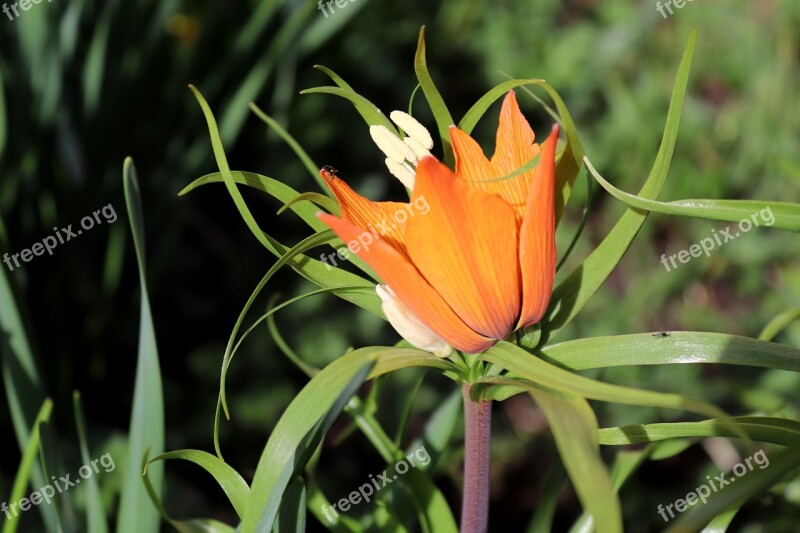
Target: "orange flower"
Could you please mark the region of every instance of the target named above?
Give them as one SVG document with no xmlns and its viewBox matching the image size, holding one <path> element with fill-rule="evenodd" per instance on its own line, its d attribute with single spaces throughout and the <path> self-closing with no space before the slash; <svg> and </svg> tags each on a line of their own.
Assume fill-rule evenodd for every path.
<svg viewBox="0 0 800 533">
<path fill-rule="evenodd" d="M 455 173 L 433 157 L 423 156 L 417 165 L 410 204 L 394 202 L 373 202 L 356 193 L 340 179 L 324 171 L 322 175 L 341 205 L 341 218 L 327 214 L 318 215 L 355 253 L 374 269 L 391 291 L 379 291 L 386 305 L 385 294 L 391 294 L 403 310 L 386 316 L 409 315 L 447 344 L 467 353 L 481 352 L 513 331 L 537 323 L 542 317 L 549 303 L 555 272 L 555 151 L 558 135 L 557 125 L 541 149 L 534 141 L 534 133 L 518 107 L 515 95 L 511 90 L 504 99 L 496 139 L 496 150 L 491 160 L 486 158 L 478 144 L 466 133 L 451 125 L 450 134 L 456 160 Z M 426 214 L 398 217 L 398 213 L 421 201 L 430 206 Z M 540 160 L 535 168 L 507 179 L 500 179 L 530 162 L 538 153 Z M 401 334 L 409 328 L 392 323 Z M 450 351 L 438 349 L 437 355 L 446 355 Z"/>
</svg>

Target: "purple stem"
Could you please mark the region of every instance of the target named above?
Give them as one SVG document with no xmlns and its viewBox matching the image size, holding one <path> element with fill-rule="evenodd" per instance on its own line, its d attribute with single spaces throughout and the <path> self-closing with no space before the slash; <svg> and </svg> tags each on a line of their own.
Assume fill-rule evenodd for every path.
<svg viewBox="0 0 800 533">
<path fill-rule="evenodd" d="M 486 533 L 488 525 L 489 497 L 489 482 L 491 431 L 491 402 L 486 401 L 478 402 L 472 401 L 470 397 L 470 384 L 464 384 L 462 388 L 464 404 L 465 424 L 465 446 L 463 499 L 461 521 L 461 533 Z"/>
</svg>

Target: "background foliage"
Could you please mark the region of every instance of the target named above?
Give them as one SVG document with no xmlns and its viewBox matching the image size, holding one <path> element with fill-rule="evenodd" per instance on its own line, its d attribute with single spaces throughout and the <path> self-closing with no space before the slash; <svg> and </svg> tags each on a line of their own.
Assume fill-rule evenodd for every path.
<svg viewBox="0 0 800 533">
<path fill-rule="evenodd" d="M 635 192 L 644 180 L 658 146 L 677 62 L 693 27 L 700 31 L 675 159 L 661 198 L 756 198 L 795 201 L 800 197 L 798 78 L 800 5 L 790 0 L 692 2 L 665 21 L 650 1 L 496 1 L 488 5 L 468 1 L 384 3 L 357 0 L 326 18 L 310 0 L 246 2 L 106 1 L 75 0 L 35 5 L 16 20 L 0 19 L 0 253 L 14 253 L 111 202 L 121 217 L 6 275 L 13 286 L 47 395 L 53 399 L 54 446 L 69 458 L 64 473 L 82 464 L 73 414 L 73 390 L 80 389 L 91 449 L 123 461 L 136 362 L 140 294 L 119 172 L 125 155 L 136 159 L 145 217 L 148 286 L 164 381 L 167 449 L 212 449 L 211 433 L 222 352 L 240 307 L 273 260 L 250 235 L 221 186 L 208 186 L 179 199 L 177 192 L 198 176 L 216 170 L 202 115 L 186 84 L 196 84 L 215 110 L 232 167 L 260 172 L 304 191 L 315 185 L 290 150 L 246 108 L 253 100 L 294 134 L 318 165 L 331 164 L 359 191 L 375 199 L 400 198 L 402 187 L 385 173 L 382 158 L 348 103 L 323 95 L 298 96 L 301 89 L 326 83 L 314 64 L 330 66 L 385 111 L 405 107 L 416 84 L 412 63 L 419 25 L 427 25 L 428 65 L 454 116 L 460 116 L 489 88 L 509 76 L 545 78 L 560 91 L 574 118 L 591 161 L 618 188 Z M 761 228 L 668 273 L 658 259 L 679 252 L 727 224 L 652 214 L 619 267 L 561 339 L 661 330 L 701 330 L 755 336 L 769 319 L 800 302 L 799 243 L 795 235 Z M 228 388 L 233 421 L 223 424 L 220 443 L 227 460 L 248 478 L 270 430 L 306 378 L 278 351 L 265 327 L 252 334 L 230 370 Z M 491 525 L 523 531 L 533 510 L 545 504 L 542 485 L 558 458 L 541 414 L 527 399 L 517 398 L 496 408 Z M 798 417 L 799 375 L 780 371 L 678 365 L 597 370 L 591 376 L 627 385 L 700 397 L 733 412 L 760 412 Z M 276 319 L 286 342 L 308 363 L 321 368 L 352 346 L 395 343 L 396 335 L 380 321 L 333 297 L 321 296 L 291 306 Z M 656 506 L 682 496 L 712 471 L 725 447 L 719 443 L 693 447 L 675 458 L 646 463 L 622 490 L 625 522 L 631 532 L 659 527 Z M 319 468 L 319 485 L 334 499 L 384 467 L 382 458 L 341 419 L 329 435 Z M 196 509 L 231 524 L 235 516 L 213 481 L 190 466 L 169 464 L 164 502 L 173 516 L 193 516 Z M 752 530 L 787 531 L 800 519 L 800 480 L 793 480 L 795 500 L 777 505 L 768 496 L 744 509 L 735 523 Z M 597 245 L 624 208 L 595 185 L 588 227 L 564 271 Z M 300 222 L 261 194 L 243 191 L 260 222 L 293 245 L 306 233 Z M 407 370 L 386 379 L 377 416 L 391 431 L 420 372 Z M 438 378 L 428 378 L 419 389 L 405 440 L 418 436 L 431 413 L 453 389 L 451 383 Z M 672 419 L 675 411 L 596 405 L 602 426 Z M 461 459 L 455 451 L 437 461 L 437 482 L 457 509 Z M 575 495 L 563 484 L 553 530 L 566 530 L 580 511 Z M 562 251 L 578 224 L 585 189 L 581 179 L 558 238 Z M 8 494 L 21 454 L 10 448 L 0 457 L 0 494 Z M 290 272 L 280 272 L 270 288 L 288 297 L 312 289 Z M 97 479 L 108 509 L 115 509 L 121 469 Z M 519 98 L 537 131 L 547 131 L 551 120 L 532 99 Z M 491 149 L 497 108 L 476 127 L 476 136 Z M 793 324 L 776 340 L 800 347 L 800 324 Z M 8 410 L 1 409 L 0 427 L 11 427 Z M 71 497 L 79 510 L 84 500 L 80 487 Z M 419 117 L 432 127 L 426 108 L 418 106 Z M 29 512 L 25 524 L 34 529 L 39 517 Z"/>
</svg>

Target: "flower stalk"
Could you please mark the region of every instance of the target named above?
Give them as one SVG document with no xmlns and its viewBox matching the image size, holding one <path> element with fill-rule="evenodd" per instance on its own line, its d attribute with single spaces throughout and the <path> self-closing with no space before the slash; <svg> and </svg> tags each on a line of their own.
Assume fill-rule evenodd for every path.
<svg viewBox="0 0 800 533">
<path fill-rule="evenodd" d="M 488 526 L 490 454 L 491 438 L 491 401 L 473 401 L 470 396 L 471 383 L 462 384 L 462 389 L 464 405 L 465 427 L 464 481 L 461 520 L 461 533 L 486 533 Z"/>
</svg>

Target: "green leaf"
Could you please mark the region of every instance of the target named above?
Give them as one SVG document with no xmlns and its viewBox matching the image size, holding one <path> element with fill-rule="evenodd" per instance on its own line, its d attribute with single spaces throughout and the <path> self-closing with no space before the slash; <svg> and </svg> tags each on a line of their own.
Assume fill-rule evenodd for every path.
<svg viewBox="0 0 800 533">
<path fill-rule="evenodd" d="M 94 476 L 90 476 L 86 481 L 87 486 L 86 493 L 86 503 L 87 529 L 88 533 L 106 533 L 108 530 L 107 520 L 103 502 L 98 482 Z M 85 465 L 91 464 L 92 457 L 89 451 L 88 442 L 86 436 L 85 425 L 80 393 L 76 390 L 73 394 L 73 406 L 76 425 L 79 439 L 81 459 Z"/>
<path fill-rule="evenodd" d="M 302 194 L 291 187 L 273 178 L 250 172 L 232 171 L 231 175 L 235 183 L 245 185 L 263 191 L 286 205 Z M 291 210 L 301 218 L 309 226 L 316 231 L 327 229 L 326 225 L 317 218 L 316 214 L 319 210 L 311 201 L 299 201 L 290 205 Z M 226 182 L 219 171 L 202 176 L 194 181 L 179 192 L 179 197 L 187 194 L 197 188 L 206 184 Z M 273 246 L 267 248 L 274 253 Z"/>
<path fill-rule="evenodd" d="M 214 116 L 202 95 L 196 88 L 190 86 L 201 107 L 207 122 L 213 149 L 223 182 L 247 226 L 263 246 L 279 257 L 287 253 L 289 249 L 261 230 L 251 213 L 236 185 L 236 180 L 229 167 Z M 299 255 L 293 262 L 293 268 L 309 280 L 324 288 L 343 286 L 352 286 L 368 282 L 360 277 L 345 271 Z M 370 311 L 379 316 L 383 317 L 378 296 L 366 297 L 357 295 L 352 297 L 342 297 Z M 296 209 L 313 208 L 313 204 L 301 202 Z M 296 197 L 298 193 L 288 188 L 295 194 L 283 199 L 284 203 Z M 364 264 L 354 256 L 351 261 L 358 266 Z M 323 229 L 322 222 L 316 220 L 317 228 Z M 263 183 L 267 181 L 256 178 L 256 182 Z"/>
<path fill-rule="evenodd" d="M 553 529 L 552 525 L 558 501 L 559 494 L 564 480 L 564 467 L 560 464 L 555 464 L 541 480 L 539 493 L 541 495 L 529 524 L 525 533 L 550 533 Z"/>
<path fill-rule="evenodd" d="M 770 341 L 792 323 L 796 320 L 800 318 L 800 307 L 782 313 L 771 320 L 762 330 L 759 334 L 758 339 L 764 341 Z"/>
<path fill-rule="evenodd" d="M 533 398 L 544 414 L 552 431 L 560 456 L 580 500 L 586 510 L 593 518 L 599 532 L 622 532 L 621 508 L 608 471 L 601 458 L 597 439 L 598 423 L 594 413 L 586 400 L 581 396 L 553 389 L 540 383 L 518 382 Z M 506 378 L 485 378 L 481 384 L 497 383 L 502 385 L 511 381 Z M 486 393 L 485 384 L 475 391 L 480 396 Z"/>
<path fill-rule="evenodd" d="M 677 394 L 646 391 L 597 381 L 571 372 L 544 361 L 516 345 L 504 341 L 500 341 L 481 355 L 484 360 L 498 365 L 525 379 L 519 380 L 504 378 L 487 378 L 482 381 L 526 388 L 526 380 L 534 384 L 565 393 L 601 401 L 633 405 L 661 407 L 685 410 L 714 417 L 728 418 L 721 410 L 707 403 L 687 398 Z"/>
<path fill-rule="evenodd" d="M 594 168 L 586 156 L 584 161 L 589 171 L 598 183 L 613 196 L 633 208 L 672 215 L 695 217 L 704 219 L 739 222 L 747 219 L 751 226 L 759 226 L 759 220 L 764 222 L 766 226 L 800 233 L 800 204 L 783 202 L 755 200 L 735 200 L 691 199 L 666 202 L 661 202 L 627 193 L 616 188 L 603 178 Z M 761 213 L 767 209 L 771 217 L 764 217 Z M 765 218 L 773 218 L 773 222 L 767 225 Z"/>
<path fill-rule="evenodd" d="M 240 518 L 243 518 L 246 504 L 250 489 L 246 482 L 235 469 L 217 457 L 204 451 L 189 449 L 185 449 L 163 453 L 151 459 L 147 462 L 148 470 L 153 463 L 161 461 L 178 459 L 191 462 L 201 467 L 215 478 Z"/>
<path fill-rule="evenodd" d="M 683 451 L 684 447 L 677 447 L 672 444 L 680 441 L 666 441 L 652 444 L 642 449 L 632 450 L 622 450 L 617 453 L 612 468 L 611 476 L 615 491 L 618 492 L 627 479 L 648 459 L 652 459 L 654 455 L 661 454 L 662 458 L 671 457 Z M 590 514 L 584 512 L 570 529 L 570 533 L 593 532 L 593 520 Z"/>
<path fill-rule="evenodd" d="M 316 6 L 311 3 L 298 3 L 287 7 L 289 14 L 288 19 L 281 23 L 275 35 L 270 39 L 268 49 L 263 53 L 239 86 L 234 94 L 225 104 L 221 114 L 220 127 L 222 138 L 225 143 L 231 143 L 235 142 L 247 117 L 248 104 L 254 101 L 266 83 L 273 71 L 277 62 L 288 46 L 301 34 L 316 10 Z"/>
<path fill-rule="evenodd" d="M 250 105 L 251 110 L 271 129 L 277 133 L 290 147 L 295 153 L 314 179 L 323 191 L 330 196 L 331 194 L 324 181 L 319 174 L 319 167 L 311 158 L 298 142 L 276 121 L 259 108 L 256 104 L 251 102 Z"/>
<path fill-rule="evenodd" d="M 688 533 L 697 531 L 718 515 L 748 499 L 756 496 L 796 470 L 800 465 L 800 442 L 775 453 L 769 459 L 768 467 L 753 469 L 740 478 L 736 478 L 740 483 L 730 484 L 713 493 L 704 505 L 697 505 L 680 518 L 673 526 L 667 529 L 665 533 Z"/>
<path fill-rule="evenodd" d="M 349 352 L 320 371 L 293 400 L 279 421 L 270 437 L 260 459 L 252 484 L 251 493 L 242 527 L 244 531 L 268 531 L 273 525 L 281 497 L 292 476 L 302 470 L 310 452 L 364 379 L 371 379 L 383 374 L 408 367 L 429 367 L 447 370 L 452 368 L 452 363 L 420 350 L 389 347 L 370 347 Z M 373 365 L 374 369 L 367 375 L 366 371 Z"/>
<path fill-rule="evenodd" d="M 437 457 L 436 449 L 423 445 L 432 461 L 427 465 L 419 465 L 398 478 L 399 483 L 391 486 L 388 492 L 389 496 L 382 494 L 382 500 L 387 501 L 390 508 L 386 510 L 394 515 L 405 516 L 409 514 L 408 506 L 402 506 L 403 501 L 409 497 L 417 513 L 421 528 L 424 533 L 455 533 L 459 530 L 445 497 L 434 484 L 430 475 L 425 470 L 431 471 Z M 358 397 L 354 397 L 346 409 L 354 420 L 356 425 L 373 445 L 387 463 L 401 460 L 408 456 L 389 437 L 365 405 Z M 416 452 L 422 444 L 415 440 L 407 449 Z M 431 419 L 426 426 L 426 433 L 433 420 Z M 461 405 L 461 393 L 458 398 Z"/>
<path fill-rule="evenodd" d="M 24 448 L 19 467 L 12 486 L 12 491 L 8 501 L 11 502 L 17 502 L 25 497 L 27 488 L 31 479 L 32 472 L 38 456 L 40 443 L 40 426 L 49 422 L 50 417 L 53 405 L 52 401 L 48 398 L 43 403 L 30 429 L 29 437 Z M 11 518 L 4 518 L 4 525 L 1 533 L 15 533 L 22 515 L 15 512 Z"/>
<path fill-rule="evenodd" d="M 142 481 L 141 459 L 148 449 L 160 454 L 164 448 L 164 410 L 162 385 L 156 341 L 147 288 L 145 268 L 144 222 L 138 182 L 132 159 L 126 158 L 123 169 L 123 180 L 126 202 L 137 259 L 141 292 L 140 326 L 138 346 L 138 359 L 135 378 L 133 404 L 128 439 L 129 444 L 127 462 L 124 468 L 124 483 L 122 488 L 117 527 L 119 533 L 138 533 L 157 530 L 159 526 L 158 510 L 149 501 L 147 490 Z M 154 465 L 152 475 L 154 492 L 159 498 L 163 489 L 163 469 L 161 465 Z"/>
<path fill-rule="evenodd" d="M 786 446 L 800 442 L 800 422 L 788 419 L 772 417 L 742 416 L 722 420 L 714 419 L 695 422 L 639 424 L 620 427 L 604 428 L 599 430 L 599 443 L 605 445 L 626 445 L 688 437 L 740 437 L 742 432 L 748 435 L 753 441 L 774 443 Z M 735 425 L 738 431 L 731 429 Z"/>
<path fill-rule="evenodd" d="M 277 533 L 301 533 L 305 532 L 306 526 L 306 493 L 304 483 L 302 477 L 295 477 L 293 481 L 288 486 L 282 499 L 279 513 L 273 530 Z"/>
<path fill-rule="evenodd" d="M 597 418 L 586 400 L 578 396 L 535 388 L 530 388 L 529 392 L 545 416 L 552 431 L 562 460 L 580 500 L 587 511 L 593 518 L 596 528 L 600 533 L 609 532 L 622 532 L 621 506 L 611 481 L 609 473 L 600 455 L 597 440 Z"/>
<path fill-rule="evenodd" d="M 256 471 L 243 525 L 246 531 L 270 531 L 274 526 L 280 506 L 292 477 L 303 470 L 330 427 L 367 377 L 374 364 L 374 360 L 367 361 L 358 368 L 348 368 L 354 371 L 337 377 L 344 377 L 347 381 L 339 382 L 323 391 L 315 391 L 316 386 L 327 378 L 325 369 L 309 382 L 289 406 L 273 432 L 263 452 Z M 292 412 L 292 408 L 307 401 L 303 412 Z M 306 398 L 303 393 L 310 390 L 306 395 L 316 398 Z M 310 405 L 316 401 L 315 409 Z M 293 415 L 286 421 L 291 411 Z M 290 424 L 295 427 L 283 427 Z"/>
<path fill-rule="evenodd" d="M 19 449 L 23 453 L 31 438 L 31 431 L 45 398 L 40 378 L 27 336 L 5 268 L 0 268 L 0 365 L 2 369 L 3 386 L 14 432 Z M 54 531 L 58 529 L 59 520 L 55 506 L 38 506 L 48 531 Z M 35 486 L 43 486 L 48 483 L 48 479 L 39 463 L 34 463 L 31 478 Z M 4 225 L 0 219 L 0 229 Z"/>
<path fill-rule="evenodd" d="M 329 94 L 341 97 L 346 99 L 353 103 L 358 112 L 369 126 L 376 125 L 381 125 L 386 127 L 391 132 L 396 134 L 397 130 L 391 122 L 380 110 L 377 106 L 367 99 L 354 91 L 337 87 L 322 86 L 303 90 L 299 94 Z"/>
<path fill-rule="evenodd" d="M 214 441 L 217 454 L 222 458 L 218 437 L 220 409 L 224 412 L 226 418 L 230 419 L 230 414 L 227 403 L 226 384 L 226 376 L 235 351 L 239 344 L 236 340 L 238 333 L 244 322 L 246 315 L 260 293 L 275 273 L 284 265 L 303 252 L 335 238 L 335 234 L 330 230 L 320 233 L 314 234 L 300 242 L 276 262 L 258 284 L 241 311 L 230 336 L 224 354 L 220 379 L 220 391 L 218 399 L 215 418 Z M 280 309 L 308 295 L 304 295 L 291 300 L 272 309 L 252 326 L 245 334 L 246 335 L 260 322 L 268 316 L 276 312 Z M 350 288 L 340 287 L 336 289 L 336 293 L 342 293 L 348 290 L 375 292 L 370 285 L 370 288 L 355 286 Z M 333 292 L 333 289 L 322 289 L 314 293 Z"/>
<path fill-rule="evenodd" d="M 426 59 L 425 27 L 421 26 L 419 35 L 417 49 L 415 54 L 414 65 L 415 72 L 423 93 L 436 121 L 443 151 L 443 160 L 446 165 L 452 168 L 454 163 L 454 156 L 448 128 L 455 123 L 428 70 Z"/>
<path fill-rule="evenodd" d="M 780 369 L 800 372 L 800 350 L 784 345 L 738 336 L 718 333 L 673 331 L 663 336 L 659 333 L 653 334 L 648 333 L 613 336 L 595 337 L 565 342 L 545 347 L 540 351 L 543 358 L 561 367 L 573 370 L 622 366 L 705 363 L 727 364 Z"/>
<path fill-rule="evenodd" d="M 725 533 L 730 524 L 738 512 L 741 508 L 741 505 L 735 505 L 735 506 L 716 516 L 700 533 Z"/>
<path fill-rule="evenodd" d="M 363 533 L 363 528 L 357 521 L 350 517 L 340 513 L 335 522 L 331 522 L 329 518 L 325 516 L 323 509 L 331 509 L 331 502 L 322 491 L 311 474 L 307 474 L 306 488 L 307 508 L 318 520 L 322 524 L 329 530 L 335 533 Z"/>
<path fill-rule="evenodd" d="M 615 268 L 625 253 L 644 222 L 647 214 L 629 208 L 599 246 L 560 284 L 554 290 L 549 307 L 542 325 L 545 340 L 554 338 L 562 328 L 574 318 Z M 648 198 L 656 198 L 662 187 L 667 176 L 677 137 L 682 106 L 686 91 L 690 67 L 696 39 L 696 30 L 689 40 L 678 70 L 667 117 L 666 124 L 659 151 L 649 176 L 639 195 Z"/>
<path fill-rule="evenodd" d="M 287 209 L 296 202 L 303 201 L 309 201 L 321 207 L 325 208 L 328 212 L 336 215 L 340 215 L 340 205 L 330 198 L 321 194 L 312 192 L 308 192 L 299 195 L 295 198 L 284 204 L 277 212 L 278 216 L 281 214 Z"/>
<path fill-rule="evenodd" d="M 150 481 L 149 474 L 149 449 L 143 457 L 141 465 L 144 487 L 154 506 L 165 520 L 180 533 L 234 533 L 235 531 L 233 527 L 213 519 L 195 519 L 183 521 L 176 520 L 170 517 L 163 506 L 161 499 L 154 489 Z M 158 527 L 156 529 L 146 531 L 159 531 Z"/>
</svg>

